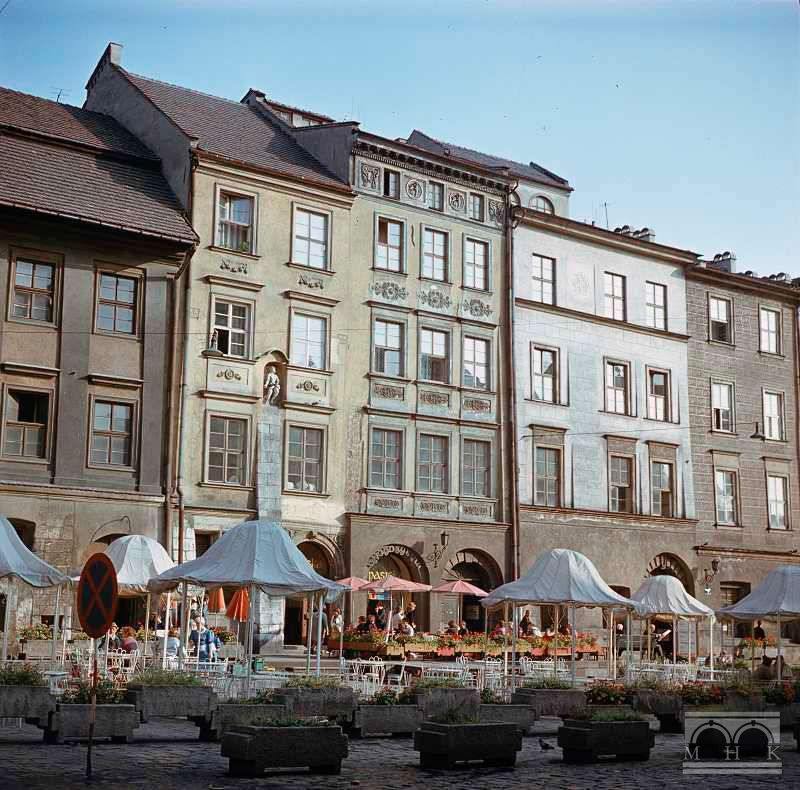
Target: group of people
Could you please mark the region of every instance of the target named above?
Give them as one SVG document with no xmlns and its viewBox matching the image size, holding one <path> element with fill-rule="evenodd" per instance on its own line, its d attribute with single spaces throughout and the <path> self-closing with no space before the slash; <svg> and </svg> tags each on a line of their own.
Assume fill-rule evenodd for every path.
<svg viewBox="0 0 800 790">
<path fill-rule="evenodd" d="M 390 621 L 389 614 L 382 602 L 378 601 L 372 613 L 359 616 L 355 629 L 357 633 L 364 634 L 387 631 L 387 624 L 391 633 L 398 635 L 412 637 L 417 633 L 416 608 L 416 603 L 412 601 L 403 609 L 392 612 Z"/>
</svg>

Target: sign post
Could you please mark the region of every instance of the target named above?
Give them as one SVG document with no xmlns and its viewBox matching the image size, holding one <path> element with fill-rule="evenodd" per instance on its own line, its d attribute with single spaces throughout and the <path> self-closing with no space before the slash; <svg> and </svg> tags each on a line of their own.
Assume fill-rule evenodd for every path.
<svg viewBox="0 0 800 790">
<path fill-rule="evenodd" d="M 94 640 L 108 633 L 116 611 L 118 596 L 117 574 L 111 559 L 105 553 L 96 553 L 89 558 L 82 571 L 77 591 L 77 599 L 79 620 L 84 631 L 92 640 L 91 700 L 89 716 L 89 732 L 86 771 L 87 780 L 92 778 L 92 750 L 96 713 L 96 694 L 98 679 L 97 652 Z"/>
</svg>

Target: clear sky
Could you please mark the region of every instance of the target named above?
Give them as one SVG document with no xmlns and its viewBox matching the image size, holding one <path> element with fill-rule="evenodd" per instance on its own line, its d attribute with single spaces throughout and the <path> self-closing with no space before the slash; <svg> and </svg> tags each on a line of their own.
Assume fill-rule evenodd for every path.
<svg viewBox="0 0 800 790">
<path fill-rule="evenodd" d="M 407 136 L 415 127 L 442 139 L 524 161 L 533 160 L 569 179 L 574 189 L 571 216 L 605 225 L 606 204 L 610 226 L 654 227 L 658 241 L 710 255 L 727 249 L 737 253 L 739 271 L 800 273 L 800 6 L 796 0 L 406 0 L 394 3 L 362 0 L 127 0 L 10 0 L 0 15 L 0 85 L 51 98 L 82 104 L 86 79 L 109 40 L 124 44 L 123 65 L 131 71 L 239 100 L 249 87 L 259 87 L 275 99 L 341 118 L 357 118 L 365 129 L 391 137 Z"/>
</svg>

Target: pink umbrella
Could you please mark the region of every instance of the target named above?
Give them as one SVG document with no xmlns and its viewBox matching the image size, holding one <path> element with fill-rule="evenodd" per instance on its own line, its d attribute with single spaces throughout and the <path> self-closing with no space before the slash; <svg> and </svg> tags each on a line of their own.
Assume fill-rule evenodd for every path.
<svg viewBox="0 0 800 790">
<path fill-rule="evenodd" d="M 458 618 L 460 627 L 462 611 L 461 610 L 463 603 L 463 595 L 469 595 L 479 597 L 486 597 L 489 593 L 461 579 L 453 581 L 445 582 L 432 589 L 432 592 L 440 593 L 459 594 L 459 607 Z"/>
<path fill-rule="evenodd" d="M 387 591 L 390 595 L 390 608 L 386 631 L 386 641 L 388 642 L 391 625 L 393 608 L 392 593 L 396 591 L 403 592 L 423 592 L 432 590 L 430 585 L 418 583 L 391 575 L 389 575 L 381 579 L 369 583 L 361 587 L 361 591 Z"/>
<path fill-rule="evenodd" d="M 337 581 L 338 584 L 348 588 L 351 592 L 351 609 L 352 607 L 352 591 L 359 590 L 368 583 L 366 580 L 359 577 L 351 576 Z M 342 626 L 340 630 L 340 664 L 343 660 L 343 637 L 345 621 L 345 613 L 343 610 L 342 617 Z"/>
</svg>

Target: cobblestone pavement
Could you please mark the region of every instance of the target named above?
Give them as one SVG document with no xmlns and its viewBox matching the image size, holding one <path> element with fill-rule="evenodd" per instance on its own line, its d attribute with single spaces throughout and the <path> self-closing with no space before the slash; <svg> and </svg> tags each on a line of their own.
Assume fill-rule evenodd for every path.
<svg viewBox="0 0 800 790">
<path fill-rule="evenodd" d="M 410 739 L 350 739 L 350 753 L 339 776 L 315 776 L 303 771 L 275 772 L 258 779 L 235 779 L 227 776 L 227 761 L 220 756 L 220 744 L 198 742 L 196 726 L 180 720 L 164 720 L 140 726 L 131 745 L 98 744 L 93 752 L 95 775 L 91 788 L 140 788 L 150 790 L 236 790 L 240 788 L 270 788 L 276 790 L 299 790 L 303 788 L 378 790 L 443 787 L 447 790 L 505 790 L 509 788 L 544 788 L 548 790 L 628 790 L 635 788 L 701 788 L 705 790 L 737 790 L 751 788 L 800 788 L 800 757 L 790 733 L 783 733 L 783 778 L 724 776 L 686 777 L 682 775 L 683 735 L 658 735 L 648 763 L 604 763 L 592 766 L 568 766 L 560 762 L 560 749 L 542 750 L 538 736 L 555 746 L 556 720 L 537 722 L 536 735 L 524 739 L 516 770 L 472 768 L 455 771 L 421 770 Z M 85 788 L 85 745 L 44 746 L 38 729 L 27 726 L 22 728 L 0 727 L 0 789 L 5 790 L 44 788 L 55 790 Z"/>
</svg>

